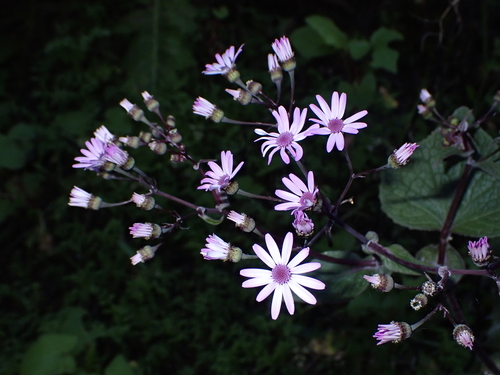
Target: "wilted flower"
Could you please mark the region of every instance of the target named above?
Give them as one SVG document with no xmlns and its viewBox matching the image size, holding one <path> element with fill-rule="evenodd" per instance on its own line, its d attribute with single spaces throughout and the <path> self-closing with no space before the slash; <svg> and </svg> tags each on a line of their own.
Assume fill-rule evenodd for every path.
<svg viewBox="0 0 500 375">
<path fill-rule="evenodd" d="M 305 237 L 312 235 L 314 231 L 314 224 L 312 220 L 308 218 L 307 214 L 301 210 L 296 210 L 292 213 L 294 213 L 295 218 L 292 224 L 295 229 L 297 234 L 300 236 L 307 236 Z"/>
<path fill-rule="evenodd" d="M 68 205 L 88 209 L 98 210 L 101 206 L 102 202 L 101 198 L 93 195 L 78 187 L 74 186 L 70 193 L 70 200 Z"/>
</svg>

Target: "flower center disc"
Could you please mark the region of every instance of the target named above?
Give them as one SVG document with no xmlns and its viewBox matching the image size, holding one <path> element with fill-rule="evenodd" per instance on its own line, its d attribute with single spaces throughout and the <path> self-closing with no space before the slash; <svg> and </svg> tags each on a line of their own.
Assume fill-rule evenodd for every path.
<svg viewBox="0 0 500 375">
<path fill-rule="evenodd" d="M 285 284 L 290 280 L 291 276 L 291 272 L 288 266 L 279 264 L 273 268 L 272 273 L 272 277 L 274 281 L 280 284 Z"/>
<path fill-rule="evenodd" d="M 328 126 L 329 130 L 333 133 L 337 133 L 341 132 L 344 126 L 344 124 L 342 120 L 340 119 L 336 119 L 336 118 L 329 121 Z"/>
<path fill-rule="evenodd" d="M 280 147 L 286 147 L 290 145 L 293 141 L 293 134 L 289 132 L 284 132 L 278 136 L 276 140 L 276 144 Z"/>
</svg>

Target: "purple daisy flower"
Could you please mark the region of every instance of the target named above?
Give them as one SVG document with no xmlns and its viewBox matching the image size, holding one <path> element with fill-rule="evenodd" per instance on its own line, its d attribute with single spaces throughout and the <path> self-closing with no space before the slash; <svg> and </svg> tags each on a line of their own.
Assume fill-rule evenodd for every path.
<svg viewBox="0 0 500 375">
<path fill-rule="evenodd" d="M 201 185 L 197 189 L 213 190 L 217 189 L 219 192 L 225 189 L 230 185 L 231 181 L 241 168 L 245 162 L 240 162 L 237 167 L 233 171 L 233 154 L 229 151 L 221 151 L 221 161 L 222 169 L 217 163 L 213 162 L 208 162 L 208 166 L 213 170 L 205 173 L 205 177 L 201 181 Z"/>
<path fill-rule="evenodd" d="M 332 95 L 330 107 L 327 103 L 320 95 L 315 95 L 321 109 L 314 104 L 309 105 L 311 109 L 320 119 L 311 119 L 309 120 L 324 126 L 319 128 L 310 130 L 308 135 L 329 135 L 327 143 L 327 152 L 331 152 L 335 145 L 339 151 L 343 151 L 345 143 L 343 133 L 357 134 L 359 129 L 367 127 L 367 123 L 355 122 L 369 113 L 365 110 L 358 112 L 342 121 L 346 106 L 347 96 L 344 92 L 339 96 L 338 92 L 334 91 Z"/>
<path fill-rule="evenodd" d="M 295 174 L 289 174 L 289 178 L 285 177 L 282 180 L 284 184 L 291 192 L 277 189 L 274 193 L 279 197 L 289 202 L 277 204 L 274 209 L 278 211 L 295 210 L 304 210 L 312 207 L 316 200 L 316 194 L 318 193 L 318 189 L 315 185 L 313 172 L 309 170 L 307 178 L 308 186 L 306 186 Z"/>
<path fill-rule="evenodd" d="M 265 286 L 257 295 L 256 299 L 259 303 L 274 292 L 271 307 L 271 317 L 275 320 L 279 315 L 283 299 L 290 315 L 294 314 L 295 306 L 292 291 L 300 298 L 307 303 L 312 305 L 316 304 L 317 300 L 305 287 L 317 290 L 321 290 L 325 288 L 325 284 L 319 280 L 306 276 L 301 275 L 316 270 L 321 267 L 321 263 L 315 262 L 307 263 L 299 265 L 309 254 L 309 248 L 304 248 L 290 261 L 293 243 L 293 236 L 290 231 L 285 237 L 282 248 L 281 254 L 277 244 L 270 234 L 265 234 L 265 240 L 269 253 L 258 244 L 253 244 L 253 249 L 257 256 L 272 270 L 250 268 L 241 270 L 240 275 L 251 278 L 243 282 L 242 287 L 247 288 Z"/>
<path fill-rule="evenodd" d="M 235 54 L 235 47 L 233 46 L 226 50 L 222 55 L 218 54 L 215 55 L 217 62 L 212 64 L 206 64 L 205 67 L 206 70 L 201 73 L 208 75 L 215 75 L 219 74 L 224 75 L 228 73 L 231 69 L 235 68 L 235 61 L 238 56 L 241 52 L 244 45 L 243 43 Z"/>
<path fill-rule="evenodd" d="M 295 108 L 293 116 L 293 121 L 290 127 L 288 113 L 284 107 L 280 106 L 277 111 L 273 111 L 273 115 L 277 121 L 277 127 L 278 133 L 274 132 L 268 133 L 261 129 L 255 129 L 255 133 L 262 136 L 254 142 L 262 140 L 266 141 L 261 146 L 261 151 L 264 157 L 267 152 L 273 149 L 268 156 L 268 163 L 269 165 L 274 154 L 280 150 L 280 155 L 284 163 L 289 164 L 290 159 L 286 151 L 289 151 L 293 158 L 297 161 L 301 159 L 303 155 L 303 149 L 297 142 L 302 140 L 307 137 L 314 126 L 301 133 L 303 127 L 306 119 L 307 112 L 306 108 L 301 111 L 299 108 Z"/>
</svg>

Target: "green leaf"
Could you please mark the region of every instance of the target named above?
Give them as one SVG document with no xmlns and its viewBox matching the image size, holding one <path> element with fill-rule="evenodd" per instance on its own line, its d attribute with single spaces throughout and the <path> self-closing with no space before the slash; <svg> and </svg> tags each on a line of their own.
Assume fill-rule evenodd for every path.
<svg viewBox="0 0 500 375">
<path fill-rule="evenodd" d="M 397 40 L 403 40 L 404 38 L 402 34 L 395 30 L 390 29 L 383 27 L 381 27 L 373 33 L 370 39 L 372 46 L 376 49 L 381 47 L 384 48 L 391 42 Z"/>
<path fill-rule="evenodd" d="M 48 375 L 65 374 L 74 372 L 76 368 L 76 364 L 71 352 L 75 347 L 77 343 L 77 336 L 60 334 L 45 334 L 29 347 L 23 358 L 19 371 L 20 375 Z"/>
<path fill-rule="evenodd" d="M 408 165 L 400 169 L 383 171 L 379 194 L 383 211 L 395 222 L 411 229 L 426 230 L 440 230 L 443 226 L 465 164 L 465 159 L 448 167 L 443 159 L 447 156 L 461 152 L 450 147 L 443 147 L 443 139 L 437 128 L 431 135 L 421 142 Z M 455 218 L 452 228 L 453 233 L 476 237 L 488 236 L 495 237 L 500 235 L 500 182 L 488 174 L 476 169 L 473 173 Z M 492 140 L 490 136 L 480 128 L 474 133 L 474 139 L 481 154 L 490 147 Z"/>
<path fill-rule="evenodd" d="M 326 284 L 326 288 L 324 292 L 316 296 L 323 301 L 335 301 L 353 298 L 365 290 L 369 284 L 363 279 L 363 275 L 373 273 L 373 270 L 359 269 L 354 272 L 351 266 L 337 264 L 318 260 L 323 266 L 314 274 Z M 327 251 L 322 254 L 340 259 L 361 260 L 358 256 L 350 252 L 344 251 L 333 251 Z M 371 256 L 364 259 L 373 259 Z"/>
<path fill-rule="evenodd" d="M 380 68 L 384 69 L 393 73 L 397 73 L 397 61 L 400 53 L 390 48 L 383 47 L 373 50 L 373 57 L 370 65 L 374 68 Z"/>
<path fill-rule="evenodd" d="M 338 89 L 340 92 L 344 92 L 348 95 L 350 104 L 357 108 L 364 108 L 368 107 L 372 103 L 375 98 L 376 92 L 376 80 L 374 75 L 368 72 L 363 78 L 361 82 L 352 85 L 347 82 L 343 81 L 339 83 Z"/>
<path fill-rule="evenodd" d="M 373 54 L 371 66 L 375 68 L 381 68 L 389 71 L 393 73 L 397 73 L 397 62 L 399 55 L 399 53 L 388 46 L 389 43 L 396 40 L 403 40 L 403 35 L 400 33 L 394 30 L 382 27 L 375 31 L 371 36 L 370 41 L 373 47 Z"/>
<path fill-rule="evenodd" d="M 134 373 L 132 369 L 125 359 L 122 355 L 117 355 L 106 368 L 104 374 L 105 375 L 134 375 Z"/>
<path fill-rule="evenodd" d="M 347 46 L 352 58 L 355 60 L 358 60 L 365 56 L 369 51 L 371 47 L 370 43 L 368 41 L 364 40 L 350 40 L 347 45 Z"/>
<path fill-rule="evenodd" d="M 345 48 L 348 39 L 345 33 L 342 32 L 335 24 L 332 20 L 326 17 L 318 15 L 314 15 L 312 16 L 306 17 L 305 22 L 311 27 L 315 30 L 327 45 L 340 49 Z"/>
<path fill-rule="evenodd" d="M 332 54 L 335 50 L 334 48 L 326 44 L 325 42 L 314 29 L 308 26 L 304 26 L 295 30 L 290 36 L 291 41 L 295 50 L 302 56 L 306 58 L 313 58 L 327 55 Z"/>
<path fill-rule="evenodd" d="M 493 162 L 486 161 L 482 162 L 477 162 L 471 163 L 471 165 L 482 170 L 483 171 L 487 173 L 494 178 L 498 180 L 500 180 L 500 162 Z"/>
<path fill-rule="evenodd" d="M 410 275 L 419 275 L 422 274 L 409 268 L 401 265 L 385 257 L 381 258 L 384 267 L 393 272 Z M 387 247 L 391 252 L 399 258 L 404 260 L 419 264 L 423 263 L 411 255 L 408 251 L 398 244 L 394 244 Z"/>
<path fill-rule="evenodd" d="M 427 265 L 438 267 L 440 266 L 437 262 L 438 260 L 439 250 L 437 245 L 428 245 L 417 252 L 416 257 L 418 259 L 422 262 Z M 465 268 L 465 264 L 463 259 L 461 255 L 449 244 L 447 244 L 446 249 L 445 264 L 448 268 L 453 269 L 461 269 Z M 460 279 L 462 275 L 454 275 L 450 278 L 456 282 Z"/>
</svg>

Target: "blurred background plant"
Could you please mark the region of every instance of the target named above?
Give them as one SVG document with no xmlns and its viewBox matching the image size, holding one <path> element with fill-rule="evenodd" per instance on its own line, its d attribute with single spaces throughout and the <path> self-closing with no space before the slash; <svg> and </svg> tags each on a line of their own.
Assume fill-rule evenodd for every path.
<svg viewBox="0 0 500 375">
<path fill-rule="evenodd" d="M 371 373 L 459 374 L 480 372 L 481 365 L 473 354 L 455 344 L 448 325 L 437 322 L 401 345 L 377 347 L 372 336 L 378 324 L 394 319 L 418 320 L 416 313 L 403 309 L 411 295 L 404 292 L 382 295 L 367 289 L 359 298 L 331 300 L 312 308 L 301 305 L 295 316 L 271 320 L 264 305 L 254 303 L 255 294 L 242 289 L 237 265 L 206 263 L 198 253 L 213 228 L 198 220 L 190 221 L 190 230 L 177 232 L 149 263 L 131 267 L 129 259 L 145 241 L 131 239 L 127 227 L 147 216 L 131 206 L 97 212 L 67 207 L 69 191 L 75 184 L 110 201 L 130 199 L 127 185 L 106 181 L 70 167 L 81 146 L 102 123 L 115 134 L 135 134 L 142 128 L 129 119 L 117 103 L 124 97 L 140 103 L 139 92 L 147 90 L 159 100 L 164 114 L 174 114 L 186 145 L 200 158 L 217 158 L 221 150 L 230 150 L 251 168 L 263 162 L 252 132 L 225 124 L 211 124 L 192 114 L 191 105 L 199 94 L 216 103 L 232 118 L 253 121 L 268 120 L 268 114 L 237 106 L 224 91 L 225 80 L 201 75 L 204 65 L 231 45 L 246 44 L 237 64 L 244 79 L 256 79 L 269 87 L 266 59 L 272 40 L 285 34 L 290 37 L 298 61 L 296 96 L 299 108 L 313 102 L 316 93 L 327 97 L 335 90 L 348 93 L 348 111 L 369 109 L 368 127 L 350 149 L 355 171 L 379 166 L 403 141 L 419 141 L 432 131 L 433 125 L 420 119 L 416 112 L 420 88 L 428 87 L 448 116 L 458 105 L 466 105 L 477 113 L 485 113 L 500 85 L 500 5 L 496 0 L 472 1 L 291 1 L 252 1 L 111 0 L 100 3 L 20 0 L 13 9 L 0 14 L 0 170 L 2 181 L 0 207 L 2 255 L 0 341 L 0 374 L 222 374 L 247 373 L 323 374 L 332 372 Z M 437 242 L 438 232 L 418 233 L 396 225 L 380 211 L 376 176 L 370 176 L 349 191 L 357 198 L 347 217 L 355 218 L 357 229 L 375 230 L 385 241 L 419 249 L 425 244 Z M 492 285 L 474 279 L 459 293 L 477 337 L 491 353 L 499 352 L 500 309 Z M 200 178 L 186 165 L 171 165 L 167 159 L 139 150 L 140 168 L 157 177 L 160 185 L 204 204 L 211 198 L 195 190 Z M 349 174 L 341 155 L 319 156 L 311 169 L 324 171 L 318 182 L 329 196 L 339 193 Z M 286 171 L 281 164 L 272 163 L 270 168 L 238 182 L 257 194 L 277 185 Z M 320 250 L 350 250 L 360 248 L 354 239 L 340 231 L 333 234 L 333 247 Z M 230 240 L 249 250 L 253 240 L 239 233 Z M 498 120 L 487 120 L 485 130 L 498 137 Z M 272 221 L 276 216 L 263 209 L 256 219 Z M 467 238 L 456 237 L 463 255 Z M 493 249 L 499 249 L 500 242 L 490 241 Z"/>
</svg>

